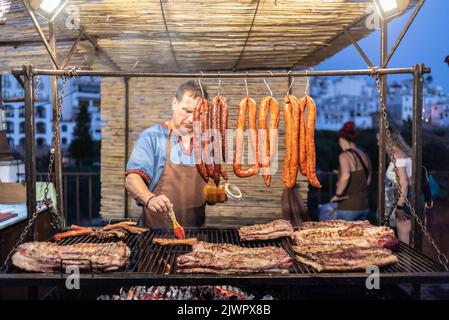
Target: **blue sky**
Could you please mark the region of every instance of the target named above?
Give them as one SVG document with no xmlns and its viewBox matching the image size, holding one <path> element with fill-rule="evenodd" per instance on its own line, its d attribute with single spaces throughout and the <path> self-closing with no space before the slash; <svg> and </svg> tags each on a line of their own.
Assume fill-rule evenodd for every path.
<svg viewBox="0 0 449 320">
<path fill-rule="evenodd" d="M 432 75 L 434 80 L 434 84 L 443 86 L 444 90 L 449 92 L 449 67 L 444 61 L 445 57 L 449 54 L 449 0 L 427 0 L 402 42 L 391 61 L 388 67 L 408 67 L 418 63 L 424 63 L 432 68 Z M 315 68 L 316 70 L 331 69 L 343 69 L 366 68 L 366 64 L 352 45 L 333 57 L 325 61 Z M 378 30 L 358 43 L 363 48 L 375 65 L 379 65 L 380 49 L 380 32 Z M 392 21 L 389 25 L 389 49 L 393 45 L 411 13 L 411 11 L 405 15 Z"/>
</svg>

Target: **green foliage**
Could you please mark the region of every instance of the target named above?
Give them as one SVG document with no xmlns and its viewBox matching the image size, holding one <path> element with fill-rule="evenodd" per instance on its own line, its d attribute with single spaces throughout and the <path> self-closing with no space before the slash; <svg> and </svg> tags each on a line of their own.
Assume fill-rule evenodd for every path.
<svg viewBox="0 0 449 320">
<path fill-rule="evenodd" d="M 73 137 L 69 150 L 71 157 L 75 159 L 78 165 L 81 164 L 89 164 L 92 160 L 94 153 L 93 143 L 90 131 L 91 118 L 86 105 L 81 105 L 79 112 L 76 119 L 76 126 L 74 130 Z"/>
</svg>

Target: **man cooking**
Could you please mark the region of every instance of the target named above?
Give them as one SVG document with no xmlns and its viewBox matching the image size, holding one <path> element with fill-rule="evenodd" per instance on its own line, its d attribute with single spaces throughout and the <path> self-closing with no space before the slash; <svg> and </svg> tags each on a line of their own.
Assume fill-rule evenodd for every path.
<svg viewBox="0 0 449 320">
<path fill-rule="evenodd" d="M 144 225 L 151 228 L 171 228 L 172 224 L 168 216 L 169 211 L 174 210 L 177 219 L 182 226 L 189 227 L 199 227 L 203 225 L 205 220 L 205 199 L 203 193 L 205 183 L 196 168 L 193 150 L 193 112 L 197 101 L 202 95 L 201 87 L 194 81 L 189 81 L 182 84 L 177 90 L 176 95 L 172 100 L 172 118 L 168 121 L 157 124 L 143 131 L 137 139 L 126 169 L 125 187 L 133 198 L 143 207 Z M 203 87 L 205 99 L 207 99 L 207 93 Z"/>
</svg>

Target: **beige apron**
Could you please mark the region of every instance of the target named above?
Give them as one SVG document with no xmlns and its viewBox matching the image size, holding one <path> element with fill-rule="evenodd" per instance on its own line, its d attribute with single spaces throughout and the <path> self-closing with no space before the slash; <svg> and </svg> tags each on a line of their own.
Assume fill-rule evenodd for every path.
<svg viewBox="0 0 449 320">
<path fill-rule="evenodd" d="M 202 227 L 205 221 L 205 199 L 203 191 L 205 185 L 204 181 L 198 172 L 196 166 L 186 165 L 178 165 L 172 164 L 170 159 L 171 151 L 171 135 L 172 131 L 170 128 L 167 145 L 166 163 L 161 176 L 153 192 L 154 194 L 167 196 L 172 203 L 174 212 L 179 223 L 184 227 Z M 143 217 L 144 215 L 144 222 L 146 227 L 155 228 L 172 229 L 172 223 L 167 214 L 152 213 L 149 209 L 144 208 Z"/>
</svg>

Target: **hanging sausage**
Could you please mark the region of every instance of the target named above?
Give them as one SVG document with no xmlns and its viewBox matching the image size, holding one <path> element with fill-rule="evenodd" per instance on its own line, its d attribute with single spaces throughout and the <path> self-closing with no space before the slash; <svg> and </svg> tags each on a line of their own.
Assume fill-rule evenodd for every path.
<svg viewBox="0 0 449 320">
<path fill-rule="evenodd" d="M 255 101 L 247 95 L 240 103 L 237 122 L 237 126 L 235 144 L 235 149 L 233 165 L 233 172 L 239 177 L 244 178 L 252 176 L 258 173 L 260 169 L 259 157 L 258 136 L 256 125 L 256 120 L 257 110 Z M 246 119 L 246 113 L 248 109 L 248 128 L 252 150 L 254 157 L 254 164 L 246 170 L 241 168 L 242 161 L 244 140 L 244 135 Z"/>
<path fill-rule="evenodd" d="M 268 188 L 271 184 L 271 164 L 275 157 L 277 145 L 276 143 L 277 139 L 277 132 L 279 124 L 279 118 L 280 114 L 278 102 L 273 97 L 269 96 L 262 99 L 259 111 L 258 130 L 259 128 L 259 137 L 261 149 L 261 169 L 264 182 Z M 270 111 L 269 128 L 267 131 L 267 121 L 268 111 Z"/>
</svg>

